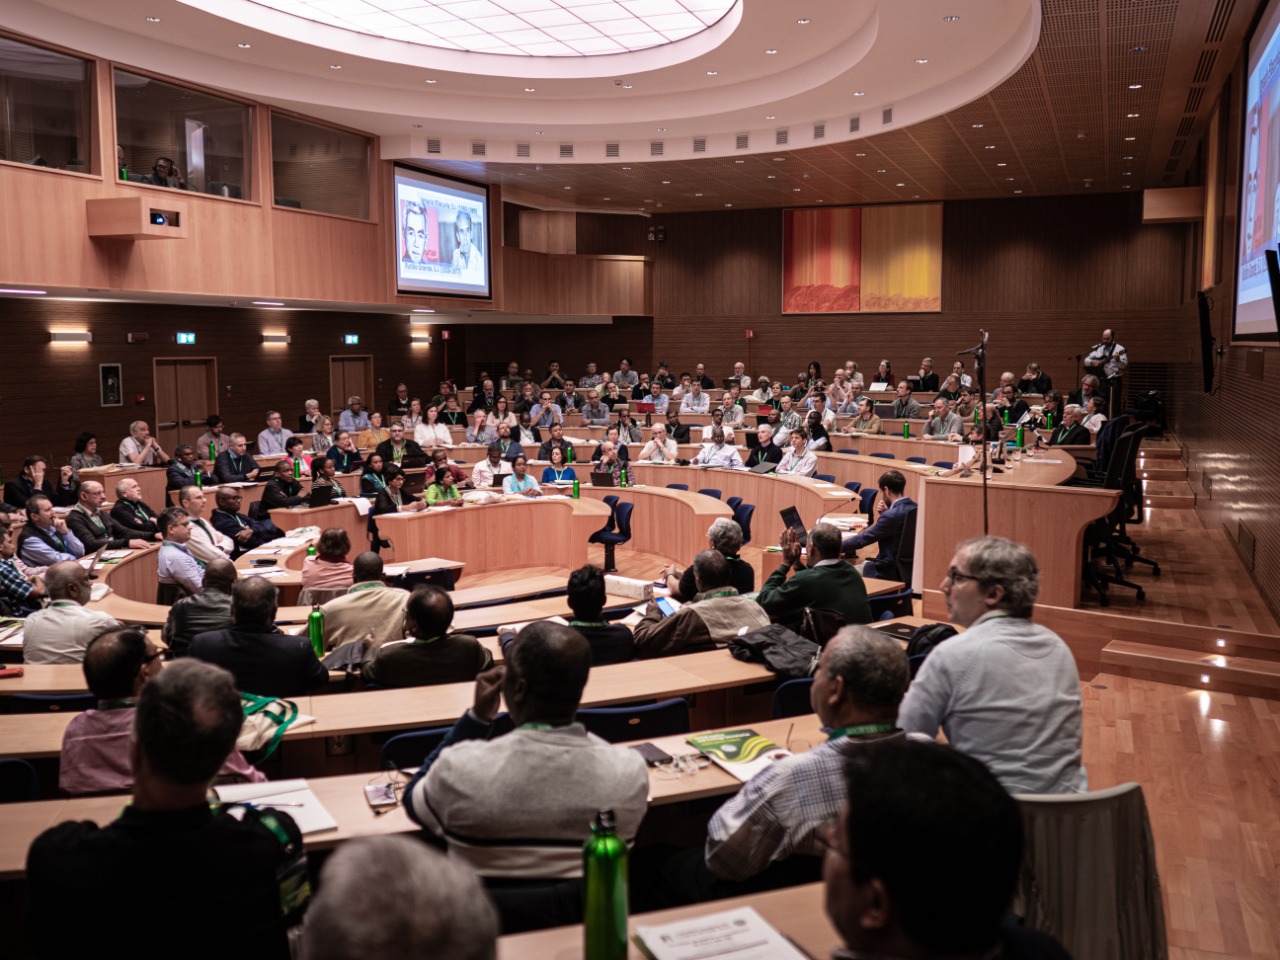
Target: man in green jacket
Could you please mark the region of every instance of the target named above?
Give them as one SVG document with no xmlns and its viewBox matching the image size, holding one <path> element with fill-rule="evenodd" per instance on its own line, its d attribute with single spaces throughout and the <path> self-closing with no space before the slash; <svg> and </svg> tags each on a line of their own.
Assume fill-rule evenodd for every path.
<svg viewBox="0 0 1280 960">
<path fill-rule="evenodd" d="M 756 599 L 775 622 L 794 623 L 800 620 L 806 607 L 835 611 L 841 614 L 847 623 L 862 624 L 872 620 L 866 587 L 861 576 L 853 566 L 841 559 L 841 539 L 839 531 L 832 524 L 820 523 L 813 527 L 807 538 L 807 568 L 801 558 L 801 547 L 794 529 L 785 530 L 780 542 L 784 563 L 767 578 Z M 797 571 L 788 578 L 793 567 Z"/>
</svg>

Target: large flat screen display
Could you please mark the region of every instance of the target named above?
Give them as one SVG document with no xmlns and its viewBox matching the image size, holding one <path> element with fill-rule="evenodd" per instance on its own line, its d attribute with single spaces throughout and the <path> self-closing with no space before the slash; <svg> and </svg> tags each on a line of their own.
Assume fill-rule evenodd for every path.
<svg viewBox="0 0 1280 960">
<path fill-rule="evenodd" d="M 396 264 L 397 286 L 400 293 L 491 298 L 491 263 L 489 253 L 489 195 L 487 186 L 445 178 L 396 163 L 394 167 L 394 195 L 396 218 Z"/>
<path fill-rule="evenodd" d="M 1268 247 L 1274 249 L 1280 239 L 1280 32 L 1280 1 L 1271 0 L 1250 39 L 1247 81 L 1244 99 L 1244 146 L 1242 155 L 1240 229 L 1236 303 L 1233 337 L 1238 340 L 1277 340 L 1277 323 L 1264 253 Z"/>
</svg>

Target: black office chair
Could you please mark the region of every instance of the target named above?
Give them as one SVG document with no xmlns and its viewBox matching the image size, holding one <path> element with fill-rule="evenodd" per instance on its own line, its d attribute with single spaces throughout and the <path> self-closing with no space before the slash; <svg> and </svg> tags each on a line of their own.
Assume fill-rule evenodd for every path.
<svg viewBox="0 0 1280 960">
<path fill-rule="evenodd" d="M 954 462 L 946 461 L 934 461 L 933 466 L 946 470 L 954 469 L 955 465 Z"/>
<path fill-rule="evenodd" d="M 0 711 L 9 714 L 67 713 L 89 710 L 97 707 L 97 699 L 90 693 L 76 694 L 14 694 L 0 699 Z"/>
<path fill-rule="evenodd" d="M 38 777 L 34 768 L 27 760 L 8 758 L 0 760 L 0 803 L 29 802 L 39 799 Z"/>
<path fill-rule="evenodd" d="M 743 536 L 743 545 L 748 544 L 752 539 L 751 527 L 752 517 L 756 508 L 755 504 L 740 503 L 734 511 L 733 520 L 738 523 L 742 530 Z"/>
<path fill-rule="evenodd" d="M 615 524 L 616 530 L 608 524 L 589 538 L 589 543 L 603 543 L 605 548 L 604 568 L 606 572 L 616 573 L 615 550 L 616 546 L 629 542 L 632 535 L 630 520 L 635 504 L 630 502 L 619 502 L 611 515 L 611 521 Z"/>
<path fill-rule="evenodd" d="M 806 715 L 814 712 L 811 703 L 811 693 L 813 678 L 800 678 L 786 681 L 775 690 L 772 705 L 772 718 L 777 719 Z"/>
<path fill-rule="evenodd" d="M 179 600 L 189 595 L 188 592 L 182 585 L 174 583 L 158 583 L 156 595 L 156 603 L 165 606 L 171 606 Z"/>
<path fill-rule="evenodd" d="M 708 496 L 718 500 L 722 498 L 722 490 L 714 488 L 700 488 L 697 492 L 702 495 Z"/>
<path fill-rule="evenodd" d="M 423 762 L 439 745 L 450 731 L 449 726 L 397 734 L 386 741 L 382 746 L 379 763 L 380 769 L 401 769 L 420 766 Z"/>
<path fill-rule="evenodd" d="M 649 739 L 686 733 L 690 732 L 688 705 L 684 698 L 674 698 L 647 705 L 627 705 L 616 707 L 580 709 L 577 713 L 577 719 L 590 732 L 612 743 Z"/>
<path fill-rule="evenodd" d="M 869 603 L 872 615 L 873 621 L 877 621 L 913 615 L 913 594 L 910 584 L 900 592 L 870 598 Z"/>
<path fill-rule="evenodd" d="M 845 626 L 847 622 L 844 616 L 837 611 L 828 609 L 812 607 L 805 607 L 798 630 L 800 635 L 822 647 L 841 629 Z"/>
<path fill-rule="evenodd" d="M 743 502 L 743 498 L 734 496 L 731 496 L 725 501 L 727 506 L 729 507 L 731 511 L 736 511 L 739 504 Z"/>
<path fill-rule="evenodd" d="M 874 504 L 875 500 L 879 493 L 879 489 L 869 488 L 860 492 L 859 497 L 859 512 L 865 514 L 870 517 Z"/>
</svg>

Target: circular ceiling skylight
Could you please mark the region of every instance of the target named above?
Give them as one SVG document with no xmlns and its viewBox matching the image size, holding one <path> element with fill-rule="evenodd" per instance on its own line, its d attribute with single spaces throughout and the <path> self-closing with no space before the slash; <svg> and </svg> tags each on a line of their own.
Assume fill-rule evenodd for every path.
<svg viewBox="0 0 1280 960">
<path fill-rule="evenodd" d="M 372 36 L 452 50 L 516 56 L 575 57 L 625 53 L 668 44 L 698 34 L 721 19 L 739 0 L 252 0 L 258 5 L 323 24 Z"/>
</svg>

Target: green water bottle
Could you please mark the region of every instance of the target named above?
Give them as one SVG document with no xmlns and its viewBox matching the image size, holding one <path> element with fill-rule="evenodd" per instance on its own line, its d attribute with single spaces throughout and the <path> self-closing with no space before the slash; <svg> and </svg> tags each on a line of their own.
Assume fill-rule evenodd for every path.
<svg viewBox="0 0 1280 960">
<path fill-rule="evenodd" d="M 216 441 L 211 440 L 209 444 L 209 459 L 211 462 L 216 460 L 217 454 L 217 446 Z"/>
<path fill-rule="evenodd" d="M 628 485 L 627 472 L 625 468 L 620 470 L 620 486 L 625 489 Z"/>
<path fill-rule="evenodd" d="M 908 422 L 904 422 L 902 430 L 902 435 L 904 439 L 910 439 L 910 426 Z"/>
<path fill-rule="evenodd" d="M 573 455 L 574 451 L 572 445 L 566 443 L 565 450 L 565 461 L 568 465 L 573 463 Z"/>
<path fill-rule="evenodd" d="M 1016 445 L 1020 450 L 1024 445 L 1024 426 L 1018 425 L 1016 432 Z"/>
<path fill-rule="evenodd" d="M 1004 425 L 1007 426 L 1009 421 L 1008 422 L 1009 413 L 1007 409 L 1002 411 L 1002 420 Z"/>
<path fill-rule="evenodd" d="M 602 810 L 597 813 L 583 851 L 584 931 L 584 960 L 625 960 L 627 953 L 628 900 L 628 855 L 626 843 L 616 832 L 616 821 L 612 810 Z"/>
<path fill-rule="evenodd" d="M 580 498 L 580 481 L 575 478 L 572 485 L 572 496 L 575 500 Z"/>
<path fill-rule="evenodd" d="M 1053 415 L 1052 411 L 1045 414 L 1046 420 L 1046 425 L 1047 429 L 1052 430 L 1053 428 Z"/>
<path fill-rule="evenodd" d="M 317 555 L 317 550 L 314 542 L 312 542 L 307 545 L 305 553 L 306 557 L 312 557 Z"/>
<path fill-rule="evenodd" d="M 203 472 L 200 467 L 197 466 L 194 471 L 195 477 L 195 484 L 199 489 L 203 489 Z"/>
<path fill-rule="evenodd" d="M 122 164 L 119 169 L 119 179 L 122 181 L 128 181 L 128 171 L 127 164 Z"/>
<path fill-rule="evenodd" d="M 308 617 L 308 634 L 313 650 L 318 658 L 323 658 L 325 651 L 324 625 L 325 614 L 316 603 Z"/>
<path fill-rule="evenodd" d="M 299 479 L 301 475 L 301 464 L 300 459 L 294 457 L 293 464 L 293 474 L 295 479 Z"/>
</svg>

